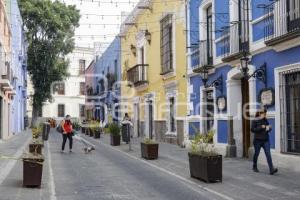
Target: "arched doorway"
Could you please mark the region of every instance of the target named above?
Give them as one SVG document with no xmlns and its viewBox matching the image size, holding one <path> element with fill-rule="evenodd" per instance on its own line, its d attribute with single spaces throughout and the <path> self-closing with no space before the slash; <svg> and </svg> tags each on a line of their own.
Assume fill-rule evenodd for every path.
<svg viewBox="0 0 300 200">
<path fill-rule="evenodd" d="M 228 72 L 227 77 L 227 92 L 228 116 L 233 116 L 234 121 L 233 126 L 234 139 L 236 140 L 237 152 L 237 157 L 247 157 L 249 156 L 248 152 L 251 145 L 250 119 L 251 105 L 255 105 L 256 99 L 256 87 L 255 78 L 245 79 L 243 77 L 239 67 L 234 67 Z M 255 67 L 249 64 L 249 74 L 251 74 L 255 71 Z"/>
</svg>

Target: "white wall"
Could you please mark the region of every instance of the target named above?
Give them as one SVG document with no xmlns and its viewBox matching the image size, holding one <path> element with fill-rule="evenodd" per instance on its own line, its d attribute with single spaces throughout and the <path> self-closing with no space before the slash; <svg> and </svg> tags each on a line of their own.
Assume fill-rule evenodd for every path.
<svg viewBox="0 0 300 200">
<path fill-rule="evenodd" d="M 58 104 L 65 104 L 65 115 L 68 114 L 75 118 L 80 118 L 80 111 L 79 106 L 85 104 L 85 96 L 80 94 L 80 82 L 85 82 L 85 78 L 84 75 L 79 75 L 79 60 L 82 59 L 86 60 L 86 70 L 94 57 L 94 51 L 93 49 L 77 47 L 68 57 L 70 61 L 69 70 L 70 76 L 67 80 L 63 81 L 65 84 L 65 95 L 53 95 L 53 102 L 46 102 L 43 108 L 43 117 L 50 118 L 55 117 L 53 118 L 58 118 Z"/>
</svg>

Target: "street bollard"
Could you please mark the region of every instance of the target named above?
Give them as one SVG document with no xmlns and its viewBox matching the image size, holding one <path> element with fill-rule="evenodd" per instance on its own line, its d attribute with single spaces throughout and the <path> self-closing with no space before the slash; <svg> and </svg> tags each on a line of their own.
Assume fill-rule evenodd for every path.
<svg viewBox="0 0 300 200">
<path fill-rule="evenodd" d="M 228 143 L 226 147 L 226 157 L 233 158 L 231 157 L 236 157 L 236 153 L 237 149 L 235 141 L 233 134 L 233 118 L 232 116 L 228 116 L 228 122 L 227 120 L 228 126 L 228 132 L 227 130 L 228 138 Z"/>
<path fill-rule="evenodd" d="M 49 136 L 50 128 L 50 123 L 46 122 L 44 122 L 43 125 L 43 130 L 42 139 L 45 141 L 47 141 Z"/>
</svg>

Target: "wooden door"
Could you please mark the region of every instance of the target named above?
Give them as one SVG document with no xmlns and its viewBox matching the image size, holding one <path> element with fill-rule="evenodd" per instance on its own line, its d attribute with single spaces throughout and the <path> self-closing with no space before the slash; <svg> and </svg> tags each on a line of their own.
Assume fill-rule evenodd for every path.
<svg viewBox="0 0 300 200">
<path fill-rule="evenodd" d="M 248 152 L 250 145 L 250 123 L 249 104 L 249 83 L 247 79 L 242 79 L 242 88 L 241 86 L 242 92 L 242 116 L 243 134 L 243 156 L 245 157 L 249 157 Z"/>
</svg>

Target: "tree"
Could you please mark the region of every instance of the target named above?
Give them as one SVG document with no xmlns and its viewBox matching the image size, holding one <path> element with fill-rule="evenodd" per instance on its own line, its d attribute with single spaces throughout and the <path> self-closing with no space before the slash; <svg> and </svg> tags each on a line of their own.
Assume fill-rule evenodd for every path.
<svg viewBox="0 0 300 200">
<path fill-rule="evenodd" d="M 64 57 L 68 54 L 73 51 L 75 46 L 73 36 L 74 36 L 75 28 L 79 26 L 80 14 L 74 5 L 67 5 L 58 1 L 44 0 L 19 0 L 20 10 L 22 15 L 24 27 L 28 43 L 28 54 L 27 63 L 28 71 L 32 81 L 34 90 L 33 98 L 32 125 L 36 125 L 37 119 L 44 102 L 52 98 L 51 89 L 53 82 L 61 81 L 68 77 L 68 70 L 67 72 L 69 61 Z"/>
</svg>

